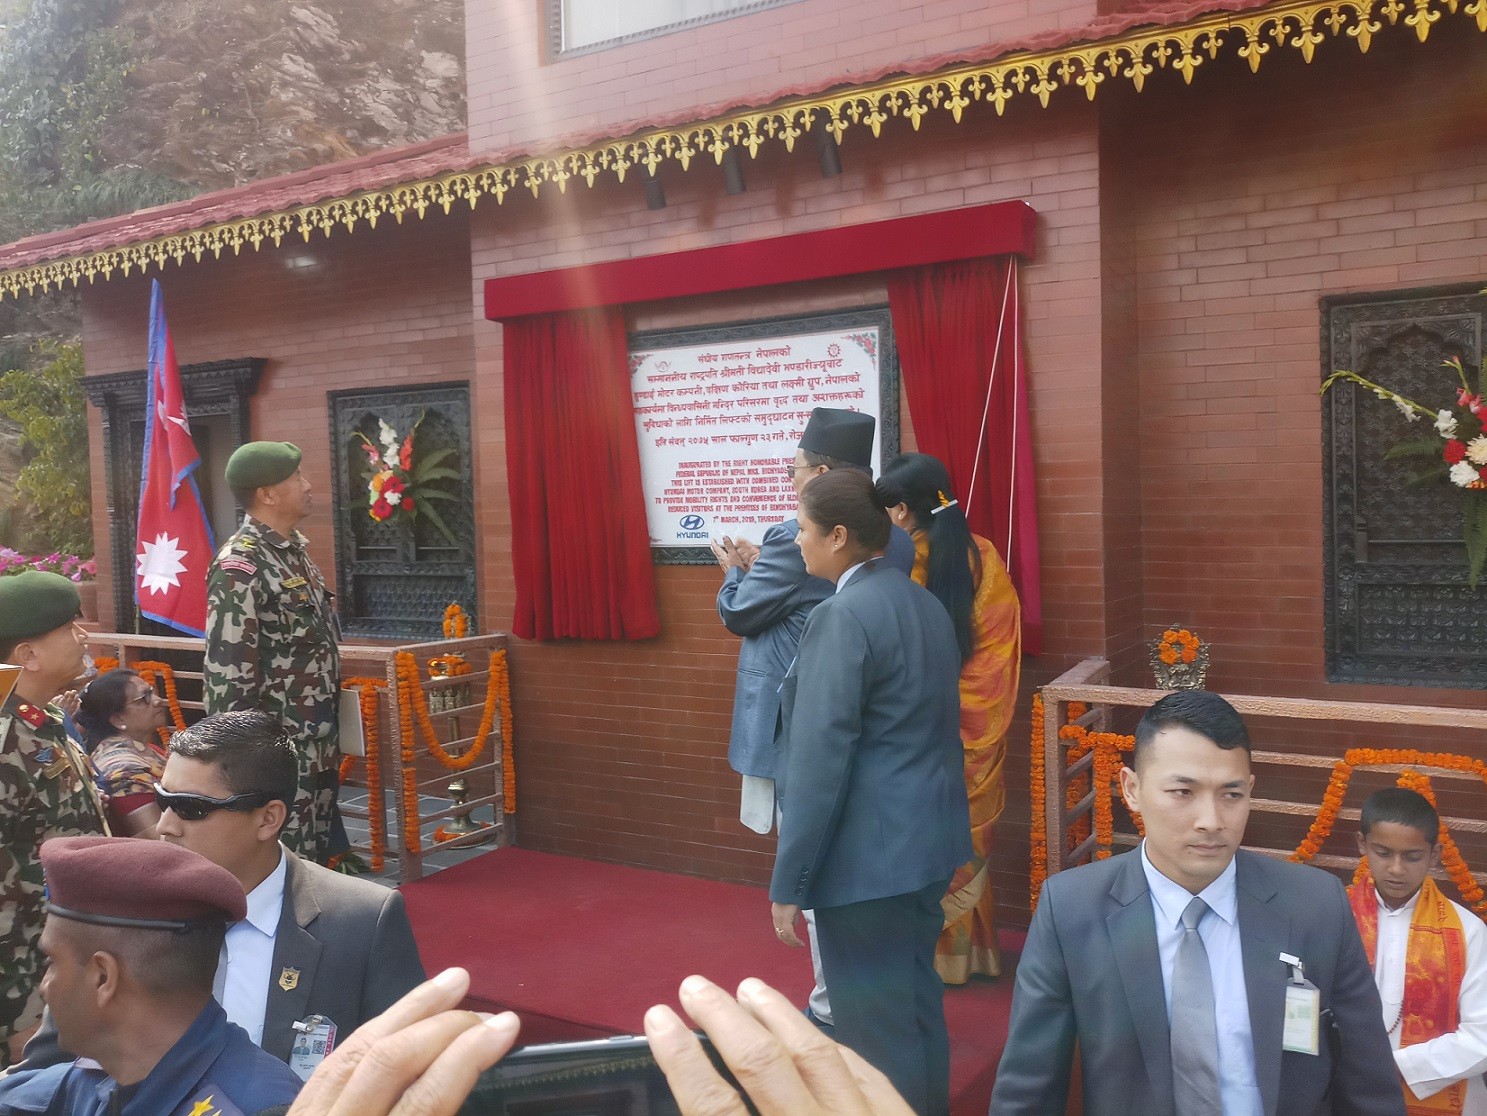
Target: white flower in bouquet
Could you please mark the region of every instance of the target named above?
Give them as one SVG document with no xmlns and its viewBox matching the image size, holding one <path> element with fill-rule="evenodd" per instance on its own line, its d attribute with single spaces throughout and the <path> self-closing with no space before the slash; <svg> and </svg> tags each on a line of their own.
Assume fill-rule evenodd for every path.
<svg viewBox="0 0 1487 1116">
<path fill-rule="evenodd" d="M 1458 424 L 1456 418 L 1450 410 L 1442 409 L 1438 413 L 1435 425 L 1437 431 L 1442 438 L 1449 439 L 1456 437 Z"/>
<path fill-rule="evenodd" d="M 1465 488 L 1478 481 L 1480 477 L 1479 470 L 1464 460 L 1451 466 L 1448 474 L 1450 481 L 1458 486 Z"/>
<path fill-rule="evenodd" d="M 1478 466 L 1487 465 L 1487 435 L 1479 435 L 1467 443 L 1466 456 L 1469 461 Z"/>
</svg>

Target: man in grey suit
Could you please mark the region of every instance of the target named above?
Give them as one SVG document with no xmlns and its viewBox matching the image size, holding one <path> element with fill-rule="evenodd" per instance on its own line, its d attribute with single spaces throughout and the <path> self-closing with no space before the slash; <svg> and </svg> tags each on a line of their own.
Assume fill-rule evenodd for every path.
<svg viewBox="0 0 1487 1116">
<path fill-rule="evenodd" d="M 808 573 L 797 546 L 798 521 L 792 518 L 767 529 L 761 547 L 725 536 L 711 547 L 725 575 L 716 600 L 719 614 L 727 630 L 741 638 L 728 758 L 731 766 L 742 776 L 740 821 L 760 835 L 772 830 L 776 811 L 775 781 L 778 763 L 775 740 L 782 681 L 794 658 L 807 618 L 818 603 L 832 594 L 831 584 Z M 812 411 L 787 472 L 798 497 L 808 480 L 838 467 L 870 473 L 877 421 L 870 415 L 843 409 L 818 407 Z M 812 924 L 810 931 L 815 987 L 809 999 L 808 1014 L 819 1024 L 829 1027 L 833 1019 Z M 909 535 L 895 526 L 890 534 L 886 560 L 909 574 L 916 554 Z"/>
<path fill-rule="evenodd" d="M 949 616 L 936 598 L 881 558 L 889 533 L 888 516 L 868 477 L 839 470 L 812 479 L 801 495 L 797 541 L 809 571 L 836 584 L 836 592 L 813 610 L 782 692 L 781 742 L 785 769 L 780 784 L 780 840 L 769 889 L 776 932 L 786 944 L 798 944 L 794 918 L 802 907 L 812 907 L 838 1038 L 884 1072 L 916 1112 L 942 1116 L 948 1108 L 949 1048 L 943 1009 L 943 986 L 932 961 L 943 918 L 940 902 L 953 871 L 970 856 L 969 817 L 959 725 L 959 650 Z"/>
<path fill-rule="evenodd" d="M 216 714 L 175 735 L 157 796 L 162 812 L 157 828 L 160 839 L 184 846 L 232 872 L 248 895 L 248 917 L 230 927 L 214 991 L 231 1021 L 244 1028 L 256 1044 L 306 1075 L 314 1066 L 290 1060 L 297 1024 L 319 1015 L 343 1038 L 424 980 L 425 975 L 401 896 L 397 890 L 337 873 L 290 853 L 278 840 L 298 780 L 296 751 L 274 718 L 255 710 Z M 25 1068 L 43 1066 L 70 1057 L 57 1048 L 56 1031 L 47 1021 L 25 1050 Z"/>
<path fill-rule="evenodd" d="M 1338 879 L 1318 869 L 1271 859 L 1239 849 L 1249 814 L 1252 785 L 1249 736 L 1240 715 L 1222 697 L 1203 690 L 1172 693 L 1151 706 L 1137 727 L 1134 758 L 1119 776 L 1125 803 L 1144 820 L 1145 840 L 1136 851 L 1050 876 L 1044 887 L 1018 968 L 1009 1033 L 990 1102 L 992 1114 L 1063 1113 L 1075 1049 L 1080 1055 L 1086 1112 L 1094 1116 L 1310 1116 L 1331 1113 L 1402 1115 L 1404 1111 L 1374 981 L 1343 889 Z"/>
</svg>

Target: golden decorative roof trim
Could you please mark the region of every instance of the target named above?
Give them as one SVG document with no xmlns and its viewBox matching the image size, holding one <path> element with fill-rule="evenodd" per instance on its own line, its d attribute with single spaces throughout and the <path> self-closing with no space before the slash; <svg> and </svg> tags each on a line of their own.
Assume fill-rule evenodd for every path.
<svg viewBox="0 0 1487 1116">
<path fill-rule="evenodd" d="M 1016 51 L 992 60 L 820 94 L 803 96 L 686 125 L 653 129 L 575 149 L 454 172 L 115 247 L 0 272 L 0 298 L 111 276 L 220 253 L 280 243 L 296 234 L 308 241 L 317 230 L 328 236 L 339 226 L 351 232 L 361 220 L 373 228 L 381 217 L 423 216 L 433 207 L 447 213 L 457 200 L 473 206 L 485 195 L 499 203 L 525 187 L 536 197 L 545 185 L 564 191 L 575 178 L 591 188 L 601 176 L 613 174 L 619 182 L 636 167 L 649 175 L 670 161 L 686 171 L 694 160 L 710 154 L 719 164 L 728 150 L 742 147 L 752 158 L 766 142 L 782 142 L 788 151 L 819 122 L 839 141 L 850 127 L 866 127 L 875 138 L 892 118 L 907 119 L 915 130 L 932 110 L 946 111 L 958 124 L 966 108 L 989 102 L 1000 116 L 1013 98 L 1034 96 L 1044 108 L 1058 89 L 1080 88 L 1091 101 L 1108 79 L 1126 79 L 1140 92 L 1147 77 L 1163 66 L 1180 72 L 1187 84 L 1204 63 L 1228 52 L 1247 61 L 1253 73 L 1274 49 L 1296 49 L 1308 64 L 1325 40 L 1350 38 L 1363 53 L 1385 29 L 1409 29 L 1422 44 L 1445 16 L 1471 18 L 1479 32 L 1487 33 L 1487 0 L 1295 0 L 1251 11 L 1205 15 L 1180 24 L 1138 28 L 1110 38 L 1033 51 Z"/>
</svg>

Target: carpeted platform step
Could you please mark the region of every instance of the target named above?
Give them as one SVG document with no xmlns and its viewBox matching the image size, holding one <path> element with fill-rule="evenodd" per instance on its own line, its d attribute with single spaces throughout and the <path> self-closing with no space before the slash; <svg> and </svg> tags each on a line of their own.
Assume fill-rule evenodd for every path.
<svg viewBox="0 0 1487 1116">
<path fill-rule="evenodd" d="M 687 975 L 698 972 L 728 989 L 755 975 L 803 1005 L 812 983 L 808 954 L 779 944 L 772 932 L 767 895 L 762 889 L 506 847 L 402 887 L 425 964 L 430 973 L 457 963 L 472 973 L 471 1007 L 514 1010 L 523 1018 L 523 1043 L 639 1032 L 643 1011 L 656 1002 L 676 1003 L 676 988 Z M 1011 955 L 1007 973 L 999 981 L 979 980 L 946 991 L 945 1004 L 952 1048 L 953 1116 L 984 1116 L 1011 1009 Z"/>
</svg>

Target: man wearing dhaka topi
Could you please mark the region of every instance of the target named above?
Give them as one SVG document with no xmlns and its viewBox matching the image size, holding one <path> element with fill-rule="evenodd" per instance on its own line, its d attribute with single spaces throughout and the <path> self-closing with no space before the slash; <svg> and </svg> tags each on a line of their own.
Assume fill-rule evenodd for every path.
<svg viewBox="0 0 1487 1116">
<path fill-rule="evenodd" d="M 291 443 L 258 441 L 238 447 L 225 467 L 226 482 L 247 514 L 240 527 L 213 559 L 208 576 L 208 605 L 204 675 L 205 706 L 208 714 L 247 709 L 274 715 L 299 750 L 300 771 L 298 791 L 281 839 L 292 851 L 321 864 L 349 847 L 337 807 L 339 752 L 338 733 L 339 625 L 324 577 L 309 555 L 306 538 L 296 529 L 311 509 L 311 487 L 300 468 L 301 450 Z"/>
<path fill-rule="evenodd" d="M 1487 1092 L 1481 1076 L 1487 1068 L 1487 931 L 1479 917 L 1448 899 L 1428 874 L 1439 861 L 1441 824 L 1434 806 L 1418 792 L 1397 786 L 1370 795 L 1362 807 L 1360 846 L 1367 873 L 1349 889 L 1349 898 L 1374 972 L 1407 1112 L 1413 1116 L 1435 1113 L 1487 1115 Z"/>
</svg>

